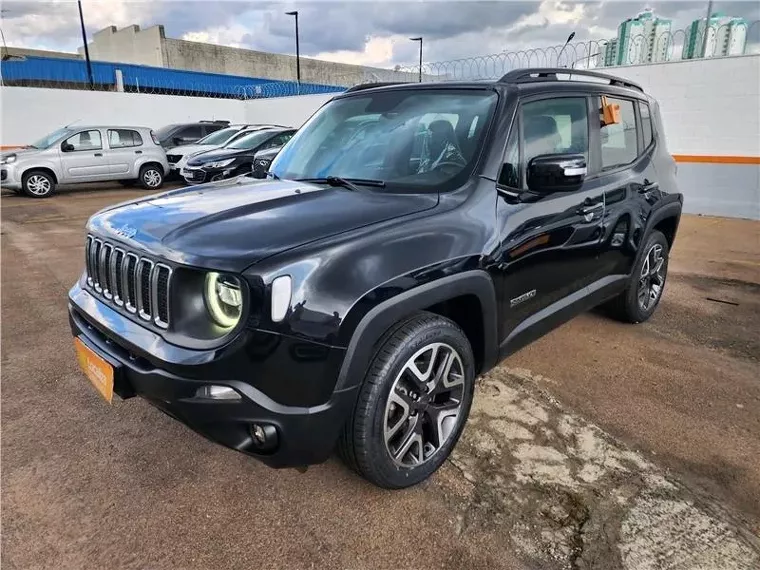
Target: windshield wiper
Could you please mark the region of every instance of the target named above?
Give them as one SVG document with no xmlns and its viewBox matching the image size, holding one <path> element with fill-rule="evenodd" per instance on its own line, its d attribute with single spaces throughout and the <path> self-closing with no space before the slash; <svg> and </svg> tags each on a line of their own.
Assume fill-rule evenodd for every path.
<svg viewBox="0 0 760 570">
<path fill-rule="evenodd" d="M 358 185 L 382 188 L 386 186 L 385 182 L 381 180 L 364 179 L 356 178 L 346 178 L 334 176 L 326 176 L 328 177 L 316 178 L 308 178 L 298 179 L 295 181 L 322 184 L 327 184 L 334 187 L 343 187 L 352 191 L 359 191 Z"/>
</svg>

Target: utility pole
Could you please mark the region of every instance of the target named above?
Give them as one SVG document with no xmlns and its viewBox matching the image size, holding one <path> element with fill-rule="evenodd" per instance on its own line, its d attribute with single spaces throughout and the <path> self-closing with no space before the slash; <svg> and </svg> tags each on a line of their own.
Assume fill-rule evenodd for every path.
<svg viewBox="0 0 760 570">
<path fill-rule="evenodd" d="M 90 58 L 89 53 L 88 44 L 85 27 L 82 8 L 81 0 L 77 0 L 78 6 L 82 37 L 84 45 L 84 50 L 89 83 L 91 89 L 94 89 L 94 82 Z"/>
<path fill-rule="evenodd" d="M 423 37 L 417 37 L 415 38 L 410 38 L 411 41 L 419 41 L 419 75 L 418 80 L 421 84 L 422 80 L 422 76 L 423 54 Z"/>
<path fill-rule="evenodd" d="M 297 82 L 300 86 L 301 81 L 300 62 L 299 32 L 298 15 L 298 11 L 291 11 L 286 13 L 286 15 L 290 15 L 295 17 L 296 55 L 297 78 Z"/>
</svg>

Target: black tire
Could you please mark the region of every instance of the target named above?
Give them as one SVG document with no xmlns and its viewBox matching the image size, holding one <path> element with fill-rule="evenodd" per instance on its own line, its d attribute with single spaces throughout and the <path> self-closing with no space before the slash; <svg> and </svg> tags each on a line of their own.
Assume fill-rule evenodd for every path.
<svg viewBox="0 0 760 570">
<path fill-rule="evenodd" d="M 157 190 L 162 187 L 164 180 L 164 176 L 163 167 L 158 164 L 149 163 L 141 167 L 139 173 L 138 181 L 142 188 L 149 190 Z"/>
<path fill-rule="evenodd" d="M 643 322 L 650 318 L 655 311 L 662 297 L 666 280 L 669 255 L 669 247 L 667 239 L 661 232 L 654 230 L 649 235 L 641 250 L 641 256 L 634 267 L 625 290 L 609 302 L 606 307 L 611 316 L 621 321 L 634 324 Z M 647 303 L 643 305 L 642 286 L 642 271 L 647 268 Z M 650 286 L 654 283 L 658 283 L 659 289 L 656 298 L 652 298 L 652 290 Z M 662 264 L 652 262 L 659 247 Z M 659 265 L 660 269 L 657 277 L 652 275 L 652 270 Z"/>
<path fill-rule="evenodd" d="M 469 413 L 473 397 L 475 376 L 472 349 L 464 332 L 449 319 L 430 313 L 418 313 L 389 330 L 381 340 L 361 387 L 352 413 L 338 441 L 338 453 L 346 464 L 367 480 L 383 488 L 396 489 L 412 486 L 424 480 L 436 471 L 449 455 L 460 436 Z M 458 410 L 453 418 L 447 411 L 447 429 L 443 438 L 440 429 L 436 431 L 439 438 L 437 449 L 430 440 L 423 444 L 424 436 L 406 452 L 413 456 L 413 448 L 423 463 L 407 467 L 396 462 L 391 455 L 392 444 L 386 444 L 385 431 L 395 405 L 389 401 L 391 389 L 401 390 L 402 372 L 415 354 L 440 344 L 442 356 L 455 352 L 460 360 L 451 367 L 452 373 L 462 377 L 461 385 L 449 390 L 451 394 L 457 391 L 457 397 L 443 402 L 423 402 L 424 399 L 446 399 L 446 386 L 439 395 L 419 393 L 418 400 L 409 404 L 432 408 L 434 413 L 445 405 L 452 405 L 459 401 Z M 408 408 L 401 411 L 401 417 L 405 417 L 397 434 L 407 441 L 405 432 L 413 433 L 419 424 L 420 433 L 432 434 L 429 413 L 415 407 L 410 416 Z M 434 447 L 425 459 L 426 444 Z M 403 444 L 399 444 L 395 451 L 403 453 Z M 410 391 L 403 396 L 413 398 L 416 394 Z"/>
<path fill-rule="evenodd" d="M 54 177 L 46 171 L 34 170 L 25 173 L 22 178 L 22 189 L 23 193 L 32 198 L 48 198 L 54 191 L 56 186 Z"/>
</svg>

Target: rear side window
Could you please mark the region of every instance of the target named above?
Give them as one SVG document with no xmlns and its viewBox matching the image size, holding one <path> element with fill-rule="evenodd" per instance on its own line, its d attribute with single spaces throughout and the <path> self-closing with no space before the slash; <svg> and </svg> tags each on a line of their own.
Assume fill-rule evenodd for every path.
<svg viewBox="0 0 760 570">
<path fill-rule="evenodd" d="M 122 148 L 140 146 L 143 144 L 141 136 L 137 131 L 126 129 L 114 129 L 112 130 L 108 130 L 109 147 L 113 149 L 116 148 Z"/>
<path fill-rule="evenodd" d="M 652 143 L 653 137 L 652 121 L 649 106 L 646 102 L 639 102 L 643 137 L 643 144 L 645 149 Z"/>
<path fill-rule="evenodd" d="M 630 100 L 608 97 L 608 103 L 619 105 L 621 122 L 616 124 L 601 126 L 600 130 L 601 136 L 601 161 L 603 171 L 626 165 L 634 161 L 638 155 L 638 147 L 634 103 Z M 601 109 L 601 100 L 597 98 L 597 107 Z M 651 136 L 651 122 L 650 124 L 650 138 Z"/>
</svg>

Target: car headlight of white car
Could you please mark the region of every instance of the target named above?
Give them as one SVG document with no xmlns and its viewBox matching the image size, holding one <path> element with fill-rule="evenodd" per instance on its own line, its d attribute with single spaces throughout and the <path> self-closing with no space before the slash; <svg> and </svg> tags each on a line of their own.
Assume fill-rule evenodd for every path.
<svg viewBox="0 0 760 570">
<path fill-rule="evenodd" d="M 10 164 L 14 163 L 17 159 L 17 155 L 13 154 L 11 154 L 4 157 L 0 158 L 0 164 L 4 165 L 6 164 Z"/>
<path fill-rule="evenodd" d="M 233 163 L 235 159 L 233 158 L 228 159 L 207 163 L 204 166 L 208 168 L 223 168 Z"/>
</svg>

